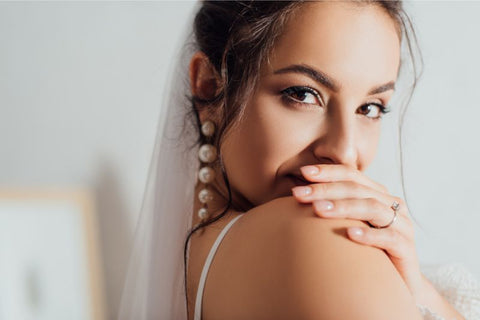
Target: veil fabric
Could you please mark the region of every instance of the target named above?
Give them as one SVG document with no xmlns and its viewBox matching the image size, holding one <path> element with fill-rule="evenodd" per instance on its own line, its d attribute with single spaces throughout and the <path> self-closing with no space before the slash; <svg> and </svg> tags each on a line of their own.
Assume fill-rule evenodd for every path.
<svg viewBox="0 0 480 320">
<path fill-rule="evenodd" d="M 195 3 L 183 31 L 183 40 L 177 54 L 166 86 L 158 123 L 154 148 L 147 177 L 139 219 L 137 224 L 120 306 L 118 320 L 133 319 L 139 320 L 154 319 L 187 319 L 186 300 L 184 285 L 184 243 L 191 225 L 193 208 L 194 188 L 200 163 L 198 159 L 198 145 L 194 143 L 198 138 L 198 131 L 189 117 L 190 102 L 186 96 L 189 92 L 188 67 L 190 58 L 194 51 L 192 26 L 194 15 L 197 11 L 199 3 Z"/>
</svg>

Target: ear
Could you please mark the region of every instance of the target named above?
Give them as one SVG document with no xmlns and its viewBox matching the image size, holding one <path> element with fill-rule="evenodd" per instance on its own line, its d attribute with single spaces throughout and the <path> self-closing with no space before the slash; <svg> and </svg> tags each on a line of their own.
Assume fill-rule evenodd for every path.
<svg viewBox="0 0 480 320">
<path fill-rule="evenodd" d="M 189 74 L 191 90 L 192 94 L 202 99 L 212 99 L 219 92 L 220 86 L 220 82 L 218 74 L 206 55 L 202 51 L 198 51 L 192 56 L 189 67 Z M 203 122 L 206 116 L 199 109 L 200 119 Z"/>
</svg>

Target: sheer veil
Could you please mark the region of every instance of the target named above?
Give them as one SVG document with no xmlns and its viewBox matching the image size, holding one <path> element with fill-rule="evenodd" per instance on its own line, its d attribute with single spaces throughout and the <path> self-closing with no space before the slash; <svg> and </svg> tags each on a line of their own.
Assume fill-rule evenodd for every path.
<svg viewBox="0 0 480 320">
<path fill-rule="evenodd" d="M 183 256 L 185 239 L 191 226 L 194 196 L 193 191 L 196 180 L 196 174 L 200 164 L 198 160 L 197 130 L 189 109 L 190 103 L 187 96 L 189 92 L 188 67 L 190 58 L 195 48 L 192 29 L 193 19 L 200 3 L 195 3 L 184 27 L 181 45 L 177 50 L 174 63 L 169 75 L 160 112 L 156 136 L 141 207 L 120 305 L 119 319 L 187 319 L 184 283 L 184 265 Z"/>
</svg>

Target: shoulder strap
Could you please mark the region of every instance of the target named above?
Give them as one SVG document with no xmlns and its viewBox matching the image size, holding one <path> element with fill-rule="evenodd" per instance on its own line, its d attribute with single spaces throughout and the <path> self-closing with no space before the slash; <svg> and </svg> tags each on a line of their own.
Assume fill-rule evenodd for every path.
<svg viewBox="0 0 480 320">
<path fill-rule="evenodd" d="M 199 286 L 197 291 L 195 307 L 194 312 L 194 320 L 200 320 L 201 318 L 202 300 L 205 283 L 206 277 L 211 263 L 219 245 L 222 240 L 227 232 L 230 228 L 243 214 L 232 219 L 224 228 L 220 233 L 214 243 L 208 255 L 201 274 L 199 282 Z"/>
</svg>

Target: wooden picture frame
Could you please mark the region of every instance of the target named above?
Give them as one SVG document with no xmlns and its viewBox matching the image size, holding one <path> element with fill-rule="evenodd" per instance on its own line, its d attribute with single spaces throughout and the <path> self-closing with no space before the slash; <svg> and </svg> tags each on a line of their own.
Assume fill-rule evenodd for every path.
<svg viewBox="0 0 480 320">
<path fill-rule="evenodd" d="M 88 190 L 0 190 L 0 319 L 79 319 L 105 320 L 105 302 L 104 285 L 96 214 L 93 193 Z"/>
</svg>

